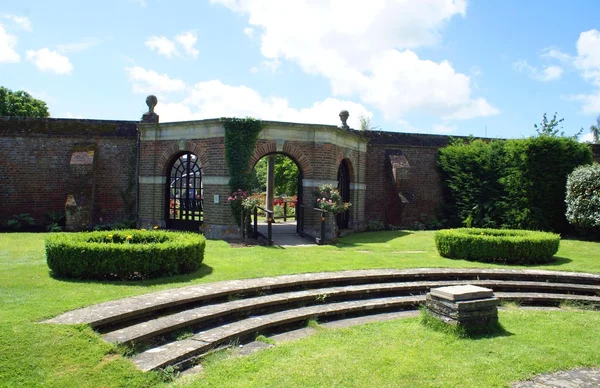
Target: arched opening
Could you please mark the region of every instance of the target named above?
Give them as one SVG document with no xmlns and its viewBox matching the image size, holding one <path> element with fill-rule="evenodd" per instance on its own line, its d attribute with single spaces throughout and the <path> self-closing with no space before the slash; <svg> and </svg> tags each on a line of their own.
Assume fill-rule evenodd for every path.
<svg viewBox="0 0 600 388">
<path fill-rule="evenodd" d="M 282 153 L 270 153 L 258 160 L 252 171 L 252 180 L 251 185 L 253 193 L 259 193 L 263 198 L 265 208 L 271 208 L 274 212 L 274 218 L 278 224 L 288 224 L 287 228 L 279 228 L 282 230 L 292 230 L 296 233 L 302 232 L 302 208 L 298 205 L 302 203 L 303 199 L 303 192 L 302 188 L 303 172 L 298 162 L 286 154 Z M 271 194 L 269 188 L 269 163 L 272 163 L 273 185 Z M 269 194 L 274 198 L 272 204 L 269 203 Z"/>
<path fill-rule="evenodd" d="M 185 152 L 176 156 L 170 164 L 167 170 L 167 176 L 165 202 L 165 218 L 167 229 L 190 230 L 197 230 L 203 221 L 203 191 L 201 167 L 197 156 L 190 152 Z"/>
<path fill-rule="evenodd" d="M 348 162 L 344 159 L 340 164 L 338 171 L 338 189 L 342 198 L 343 202 L 350 202 L 350 172 Z M 336 218 L 338 229 L 347 229 L 349 226 L 349 209 L 345 212 L 338 213 Z"/>
</svg>

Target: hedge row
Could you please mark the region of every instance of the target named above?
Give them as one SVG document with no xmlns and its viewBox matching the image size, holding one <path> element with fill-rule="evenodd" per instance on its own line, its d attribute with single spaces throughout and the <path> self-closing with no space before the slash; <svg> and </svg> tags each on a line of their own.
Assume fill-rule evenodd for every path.
<svg viewBox="0 0 600 388">
<path fill-rule="evenodd" d="M 473 228 L 462 228 L 460 229 L 447 229 L 436 232 L 435 237 L 435 243 L 440 255 L 446 258 L 510 264 L 536 264 L 548 262 L 558 250 L 560 241 L 560 236 L 554 233 L 520 230 L 485 229 Z"/>
<path fill-rule="evenodd" d="M 588 144 L 582 144 L 571 138 L 543 136 L 524 139 L 498 140 L 487 142 L 480 140 L 467 141 L 459 140 L 440 150 L 438 163 L 445 185 L 444 198 L 446 205 L 444 218 L 448 220 L 450 226 L 456 226 L 542 230 L 564 233 L 570 232 L 571 228 L 565 216 L 565 188 L 567 176 L 575 167 L 592 162 L 592 151 Z"/>
<path fill-rule="evenodd" d="M 48 237 L 45 242 L 47 263 L 54 276 L 81 279 L 145 279 L 189 273 L 199 269 L 204 257 L 205 238 L 198 234 L 161 231 L 122 230 L 118 231 L 99 231 L 86 233 L 58 234 Z"/>
</svg>

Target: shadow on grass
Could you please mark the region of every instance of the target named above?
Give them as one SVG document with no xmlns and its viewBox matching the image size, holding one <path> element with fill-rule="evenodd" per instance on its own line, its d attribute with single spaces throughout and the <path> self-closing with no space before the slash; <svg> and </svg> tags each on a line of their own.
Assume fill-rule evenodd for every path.
<svg viewBox="0 0 600 388">
<path fill-rule="evenodd" d="M 513 336 L 514 334 L 505 329 L 499 321 L 488 325 L 479 325 L 465 326 L 449 324 L 434 316 L 425 308 L 421 308 L 421 312 L 420 316 L 422 325 L 435 331 L 447 334 L 460 339 L 479 340 L 492 338 Z"/>
<path fill-rule="evenodd" d="M 183 283 L 202 278 L 209 275 L 213 272 L 213 268 L 205 264 L 201 264 L 200 268 L 192 273 L 167 277 L 156 278 L 152 279 L 136 280 L 101 279 L 78 279 L 62 278 L 54 276 L 50 270 L 49 273 L 50 277 L 58 281 L 73 283 L 92 284 L 105 284 L 119 286 L 139 286 L 146 287 L 158 285 Z"/>
<path fill-rule="evenodd" d="M 334 246 L 341 247 L 345 247 L 358 246 L 366 244 L 370 244 L 385 243 L 397 238 L 407 236 L 413 234 L 413 232 L 407 231 L 380 231 L 376 232 L 368 232 L 352 234 L 342 238 Z"/>
</svg>

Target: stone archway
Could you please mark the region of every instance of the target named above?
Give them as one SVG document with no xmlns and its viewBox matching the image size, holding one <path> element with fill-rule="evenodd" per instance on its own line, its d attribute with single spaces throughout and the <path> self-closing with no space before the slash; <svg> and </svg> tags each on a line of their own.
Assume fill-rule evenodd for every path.
<svg viewBox="0 0 600 388">
<path fill-rule="evenodd" d="M 167 229 L 190 230 L 198 230 L 203 221 L 203 200 L 202 167 L 198 157 L 194 154 L 190 152 L 181 152 L 174 157 L 168 165 L 166 177 L 165 190 L 165 221 Z"/>
</svg>

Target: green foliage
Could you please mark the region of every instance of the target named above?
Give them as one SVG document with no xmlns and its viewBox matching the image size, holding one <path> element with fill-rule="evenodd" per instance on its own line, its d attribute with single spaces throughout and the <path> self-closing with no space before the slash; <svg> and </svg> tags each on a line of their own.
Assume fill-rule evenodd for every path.
<svg viewBox="0 0 600 388">
<path fill-rule="evenodd" d="M 22 228 L 27 225 L 32 226 L 36 225 L 34 220 L 33 217 L 31 217 L 29 213 L 23 213 L 21 214 L 15 215 L 14 214 L 12 219 L 8 220 L 7 225 L 8 223 L 8 226 L 14 229 L 22 229 Z"/>
<path fill-rule="evenodd" d="M 201 235 L 189 233 L 177 233 L 165 231 L 124 230 L 116 232 L 94 232 L 67 234 L 58 234 L 47 238 L 45 242 L 47 263 L 55 276 L 60 277 L 83 279 L 140 279 L 153 278 L 193 272 L 199 268 L 204 258 L 205 238 Z"/>
<path fill-rule="evenodd" d="M 435 244 L 440 255 L 446 258 L 512 264 L 536 264 L 548 262 L 559 249 L 560 236 L 554 233 L 520 230 L 464 228 L 460 229 L 448 229 L 437 231 L 435 235 Z"/>
<path fill-rule="evenodd" d="M 444 183 L 445 214 L 442 216 L 452 225 L 463 225 L 469 227 L 499 227 L 555 231 L 562 233 L 570 231 L 570 227 L 564 215 L 565 209 L 563 188 L 568 174 L 579 165 L 591 163 L 592 153 L 588 145 L 582 144 L 572 138 L 541 136 L 535 138 L 485 142 L 481 140 L 466 141 L 454 141 L 439 151 L 438 164 Z"/>
<path fill-rule="evenodd" d="M 298 190 L 298 182 L 299 170 L 295 162 L 287 156 L 282 154 L 275 155 L 274 172 L 274 196 L 280 196 L 285 195 L 289 196 L 296 195 Z M 252 190 L 258 192 L 266 192 L 267 168 L 267 158 L 265 157 L 257 162 L 252 173 Z"/>
<path fill-rule="evenodd" d="M 263 127 L 262 121 L 251 118 L 239 119 L 241 118 L 221 118 L 225 131 L 225 155 L 228 169 L 230 176 L 229 186 L 232 191 L 241 190 L 246 191 L 250 189 L 251 181 L 251 175 L 249 166 L 250 160 L 253 154 L 256 142 Z M 241 225 L 240 215 L 242 210 L 241 205 L 238 201 L 231 201 L 230 204 L 236 222 Z"/>
<path fill-rule="evenodd" d="M 557 119 L 557 112 L 555 112 L 553 118 L 549 121 L 546 113 L 543 114 L 543 118 L 541 124 L 534 124 L 534 127 L 538 135 L 543 136 L 550 136 L 555 137 L 560 136 L 564 136 L 564 131 L 562 131 L 562 126 L 559 125 L 563 122 L 565 118 Z"/>
<path fill-rule="evenodd" d="M 46 118 L 50 116 L 45 102 L 34 98 L 31 95 L 24 91 L 13 91 L 4 87 L 0 87 L 0 116 L 25 117 Z"/>
<path fill-rule="evenodd" d="M 586 234 L 589 234 L 596 238 L 600 238 L 600 164 L 594 163 L 595 164 L 577 167 L 568 177 L 566 187 L 566 216 L 569 222 Z"/>
<path fill-rule="evenodd" d="M 487 143 L 481 140 L 475 140 L 471 142 L 454 141 L 451 145 L 440 150 L 438 161 L 445 181 L 445 195 L 447 210 L 450 219 L 457 225 L 461 222 L 467 226 L 486 227 L 497 227 L 500 220 L 502 209 L 497 206 L 498 202 L 505 194 L 500 180 L 502 172 L 500 160 L 504 159 L 503 142 L 495 142 Z"/>
<path fill-rule="evenodd" d="M 131 229 L 135 227 L 136 223 L 135 219 L 124 219 L 111 223 L 101 223 L 94 225 L 93 230 L 98 231 L 118 230 Z"/>
</svg>

